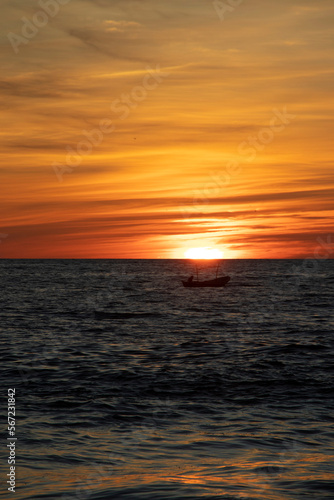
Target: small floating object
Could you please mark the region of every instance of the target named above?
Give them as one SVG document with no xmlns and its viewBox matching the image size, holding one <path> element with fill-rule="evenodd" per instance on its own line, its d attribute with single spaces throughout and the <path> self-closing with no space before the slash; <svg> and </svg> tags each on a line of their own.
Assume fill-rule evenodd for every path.
<svg viewBox="0 0 334 500">
<path fill-rule="evenodd" d="M 208 257 L 208 260 L 212 260 L 217 263 L 216 268 L 216 275 L 214 279 L 199 281 L 198 274 L 198 258 L 193 260 L 197 260 L 196 264 L 196 274 L 197 280 L 192 279 L 195 277 L 191 276 L 187 281 L 182 281 L 184 287 L 223 287 L 229 282 L 231 278 L 227 276 L 218 277 L 219 268 L 221 264 L 221 259 L 216 260 Z M 194 255 L 197 255 L 196 251 Z M 200 248 L 196 250 L 201 250 Z M 192 249 L 195 250 L 197 249 Z"/>
</svg>

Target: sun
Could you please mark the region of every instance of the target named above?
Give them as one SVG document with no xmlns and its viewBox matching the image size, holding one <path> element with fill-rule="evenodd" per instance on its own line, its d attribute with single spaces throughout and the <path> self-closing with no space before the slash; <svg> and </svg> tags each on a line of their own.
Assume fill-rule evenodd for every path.
<svg viewBox="0 0 334 500">
<path fill-rule="evenodd" d="M 222 259 L 223 255 L 223 252 L 217 249 L 216 249 L 209 247 L 202 247 L 198 248 L 194 248 L 187 250 L 184 254 L 186 258 L 191 259 L 207 260 L 208 259 Z"/>
</svg>

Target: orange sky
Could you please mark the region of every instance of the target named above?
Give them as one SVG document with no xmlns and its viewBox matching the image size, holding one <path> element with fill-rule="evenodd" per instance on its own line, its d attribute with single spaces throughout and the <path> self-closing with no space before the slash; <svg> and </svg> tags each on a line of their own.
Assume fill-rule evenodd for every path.
<svg viewBox="0 0 334 500">
<path fill-rule="evenodd" d="M 2 73 L 0 89 L 3 94 L 0 173 L 1 188 L 0 258 L 158 258 L 181 257 L 187 248 L 213 246 L 222 249 L 226 258 L 267 258 L 312 257 L 321 237 L 326 242 L 333 229 L 333 171 L 333 0 L 280 0 L 245 0 L 226 10 L 223 2 L 202 1 L 121 0 L 18 0 L 5 2 L 0 23 L 5 36 L 1 38 Z"/>
</svg>

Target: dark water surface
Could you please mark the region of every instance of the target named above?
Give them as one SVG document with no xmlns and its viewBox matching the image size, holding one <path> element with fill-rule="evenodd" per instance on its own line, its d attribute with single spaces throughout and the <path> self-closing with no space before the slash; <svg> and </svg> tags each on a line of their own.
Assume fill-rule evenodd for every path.
<svg viewBox="0 0 334 500">
<path fill-rule="evenodd" d="M 1 498 L 30 499 L 158 500 L 183 499 L 334 499 L 334 420 L 333 405 L 334 315 L 334 260 L 312 261 L 231 260 L 224 263 L 222 273 L 231 275 L 231 282 L 223 289 L 184 289 L 179 281 L 193 273 L 186 260 L 59 261 L 2 261 L 0 265 L 2 285 L 1 325 L 1 384 L 4 398 L 1 406 L 2 446 Z M 6 485 L 7 463 L 6 396 L 8 387 L 16 387 L 17 489 L 15 494 L 7 492 Z M 96 319 L 94 311 L 109 312 L 108 319 Z"/>
</svg>

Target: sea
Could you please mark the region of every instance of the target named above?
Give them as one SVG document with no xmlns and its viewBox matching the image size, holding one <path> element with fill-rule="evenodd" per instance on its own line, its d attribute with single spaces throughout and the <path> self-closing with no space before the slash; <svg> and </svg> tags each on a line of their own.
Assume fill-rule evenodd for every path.
<svg viewBox="0 0 334 500">
<path fill-rule="evenodd" d="M 224 260 L 218 274 L 231 276 L 230 282 L 224 288 L 184 288 L 181 281 L 199 272 L 199 279 L 214 278 L 216 271 L 209 260 L 196 268 L 189 260 L 134 260 L 1 260 L 1 424 L 1 499 L 68 500 L 179 500 L 186 499 L 311 500 L 334 499 L 334 390 L 333 372 L 334 350 L 334 260 Z M 7 392 L 11 394 L 9 407 L 15 406 L 15 433 L 9 437 Z M 10 471 L 9 458 L 15 456 L 15 470 Z M 11 476 L 16 492 L 8 491 Z"/>
</svg>

